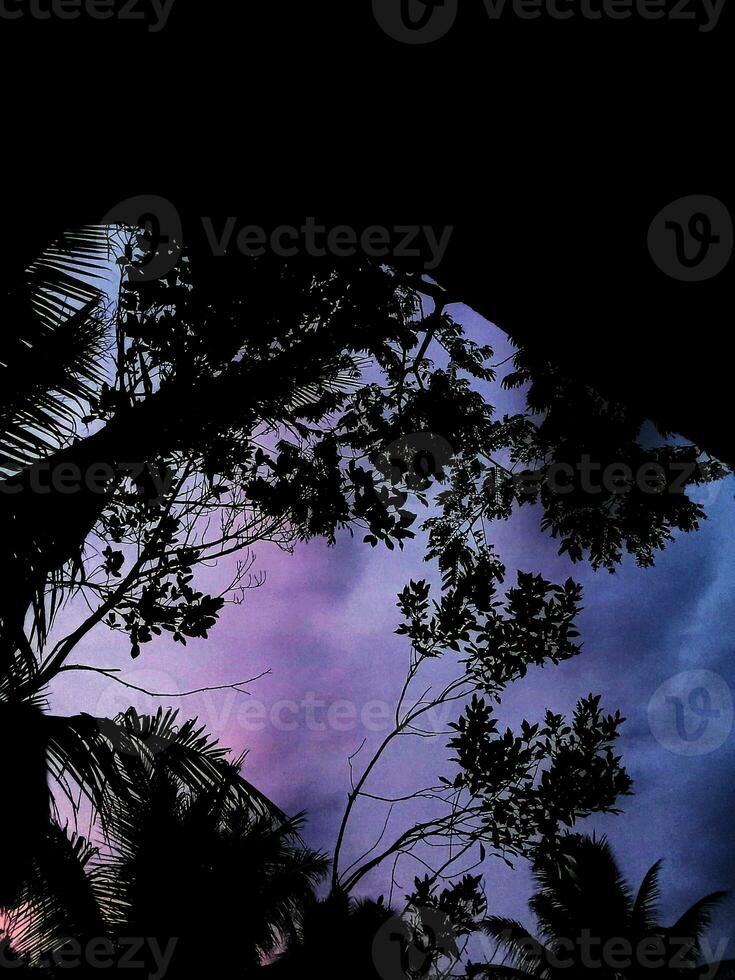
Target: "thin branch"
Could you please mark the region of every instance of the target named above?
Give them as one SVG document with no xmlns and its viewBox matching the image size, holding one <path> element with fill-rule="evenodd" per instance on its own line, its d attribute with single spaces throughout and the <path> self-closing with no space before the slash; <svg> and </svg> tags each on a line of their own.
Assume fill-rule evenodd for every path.
<svg viewBox="0 0 735 980">
<path fill-rule="evenodd" d="M 179 697 L 187 697 L 202 693 L 225 690 L 234 690 L 249 696 L 250 692 L 242 689 L 245 684 L 250 684 L 273 672 L 270 668 L 251 678 L 230 684 L 210 686 L 183 692 L 174 693 L 151 691 L 123 680 L 115 675 L 119 669 L 115 668 L 101 668 L 88 665 L 64 665 L 59 669 L 59 673 L 70 671 L 85 671 L 98 673 L 125 687 L 153 697 L 164 697 L 168 698 Z"/>
<path fill-rule="evenodd" d="M 354 867 L 366 858 L 376 849 L 382 840 L 386 832 L 391 815 L 392 815 L 393 807 L 391 806 L 388 813 L 379 836 L 375 843 L 357 858 L 346 868 L 344 873 L 346 874 Z"/>
<path fill-rule="evenodd" d="M 138 557 L 127 576 L 99 608 L 75 630 L 65 638 L 57 643 L 49 656 L 41 666 L 37 680 L 41 687 L 50 681 L 58 672 L 73 649 L 93 627 L 103 620 L 125 594 L 128 588 L 135 582 L 137 577 L 157 543 L 158 535 L 170 513 L 173 502 L 172 498 L 164 509 L 155 532 L 145 546 L 141 549 Z M 179 486 L 187 479 L 190 467 L 187 467 L 182 475 Z"/>
</svg>

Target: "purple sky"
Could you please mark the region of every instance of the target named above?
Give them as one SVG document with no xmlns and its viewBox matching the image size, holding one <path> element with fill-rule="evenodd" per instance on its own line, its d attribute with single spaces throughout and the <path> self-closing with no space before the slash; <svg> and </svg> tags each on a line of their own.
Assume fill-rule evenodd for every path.
<svg viewBox="0 0 735 980">
<path fill-rule="evenodd" d="M 531 674 L 512 689 L 500 715 L 505 721 L 539 720 L 545 707 L 564 712 L 589 691 L 601 692 L 606 708 L 620 708 L 627 718 L 619 745 L 635 783 L 635 795 L 624 802 L 625 815 L 588 821 L 583 828 L 604 830 L 611 837 L 626 874 L 637 884 L 649 864 L 663 856 L 663 909 L 670 919 L 707 891 L 735 885 L 731 824 L 735 795 L 732 778 L 735 742 L 726 698 L 735 685 L 732 651 L 735 616 L 732 480 L 702 491 L 711 517 L 698 534 L 683 535 L 660 556 L 654 569 L 640 570 L 628 559 L 614 576 L 572 564 L 538 528 L 538 513 L 528 508 L 490 533 L 512 576 L 518 567 L 561 580 L 571 575 L 584 585 L 583 654 L 573 662 Z M 83 711 L 106 717 L 132 703 L 146 712 L 165 702 L 200 720 L 235 751 L 250 750 L 243 773 L 287 811 L 308 811 L 307 841 L 330 852 L 348 788 L 347 756 L 368 740 L 355 766 L 382 737 L 379 710 L 372 701 L 394 704 L 407 665 L 408 645 L 392 633 L 399 621 L 394 597 L 410 577 L 437 580 L 432 566 L 423 564 L 421 540 L 409 544 L 403 554 L 370 547 L 344 533 L 333 550 L 320 541 L 298 547 L 293 557 L 266 546 L 256 548 L 258 569 L 267 572 L 267 584 L 246 594 L 244 605 L 228 605 L 208 641 L 191 641 L 186 648 L 164 641 L 144 647 L 143 656 L 133 664 L 120 637 L 98 628 L 77 651 L 77 662 L 124 667 L 127 681 L 147 688 L 171 692 L 242 680 L 269 668 L 273 673 L 250 686 L 251 697 L 227 691 L 167 701 L 139 696 L 92 674 L 70 674 L 54 682 L 50 707 L 60 713 Z M 686 756 L 670 749 L 682 745 L 662 693 L 655 702 L 656 738 L 649 723 L 648 705 L 660 685 L 684 671 L 707 669 L 719 677 L 702 680 L 721 712 L 708 723 L 707 736 L 717 747 Z M 422 779 L 451 771 L 444 738 L 431 742 L 404 738 L 376 775 L 373 790 L 414 789 Z M 529 875 L 525 866 L 512 872 L 496 861 L 485 868 L 492 911 L 528 920 Z M 512 350 L 501 332 L 462 306 L 452 310 L 473 339 L 493 345 L 498 363 Z M 364 804 L 346 850 L 354 857 L 373 842 L 384 822 L 383 806 Z M 493 384 L 490 400 L 503 412 L 522 408 L 522 395 L 503 393 Z M 227 563 L 202 575 L 201 583 L 212 591 L 227 580 Z M 735 899 L 714 925 L 717 937 L 731 934 Z M 379 872 L 364 882 L 371 895 L 387 890 L 387 875 Z M 397 877 L 406 890 L 419 867 L 406 860 Z M 406 826 L 397 810 L 392 825 L 397 831 Z M 684 718 L 690 730 L 699 722 L 694 715 Z M 448 677 L 453 664 L 445 662 L 439 672 Z M 686 701 L 688 678 L 678 684 Z M 735 956 L 735 939 L 725 955 Z"/>
</svg>

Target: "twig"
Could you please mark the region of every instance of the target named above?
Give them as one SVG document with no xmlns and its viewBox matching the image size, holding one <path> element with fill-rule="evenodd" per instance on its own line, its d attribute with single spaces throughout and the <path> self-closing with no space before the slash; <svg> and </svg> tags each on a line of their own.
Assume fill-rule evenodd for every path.
<svg viewBox="0 0 735 980">
<path fill-rule="evenodd" d="M 119 669 L 115 668 L 106 669 L 87 665 L 65 665 L 60 668 L 59 673 L 69 671 L 81 671 L 96 672 L 125 687 L 153 697 L 187 697 L 202 693 L 225 690 L 234 690 L 249 696 L 250 691 L 242 690 L 243 685 L 252 683 L 272 673 L 271 669 L 267 669 L 260 674 L 246 680 L 230 684 L 205 687 L 185 692 L 171 693 L 151 691 L 123 680 L 115 675 Z"/>
</svg>

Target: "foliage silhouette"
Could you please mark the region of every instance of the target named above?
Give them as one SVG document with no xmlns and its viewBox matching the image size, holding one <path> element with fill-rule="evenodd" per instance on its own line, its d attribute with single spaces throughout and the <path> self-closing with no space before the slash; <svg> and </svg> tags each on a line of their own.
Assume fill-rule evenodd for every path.
<svg viewBox="0 0 735 980">
<path fill-rule="evenodd" d="M 35 967 L 45 960 L 54 969 L 52 954 L 62 952 L 72 939 L 84 946 L 93 939 L 109 938 L 118 948 L 125 937 L 155 938 L 159 950 L 174 950 L 166 971 L 170 977 L 191 976 L 191 972 L 250 971 L 294 936 L 314 887 L 326 875 L 327 859 L 303 846 L 299 833 L 301 816 L 289 819 L 248 792 L 239 774 L 239 761 L 221 766 L 216 779 L 201 779 L 201 769 L 181 752 L 191 722 L 168 732 L 170 739 L 125 740 L 128 731 L 162 732 L 164 726 L 153 718 L 139 717 L 130 710 L 120 722 L 122 749 L 115 760 L 127 791 L 120 793 L 114 784 L 105 786 L 100 822 L 104 832 L 98 849 L 52 823 L 35 853 L 32 868 L 7 915 L 11 946 Z M 157 965 L 146 945 L 146 968 L 153 974 Z M 83 962 L 76 975 L 90 967 Z"/>
<path fill-rule="evenodd" d="M 411 583 L 402 598 L 415 657 L 429 657 L 446 648 L 470 655 L 470 676 L 493 698 L 532 663 L 557 662 L 575 653 L 573 623 L 578 595 L 572 582 L 558 587 L 528 573 L 508 595 L 507 616 L 498 612 L 502 568 L 481 526 L 528 502 L 512 480 L 501 485 L 490 477 L 507 464 L 548 467 L 590 449 L 637 463 L 683 455 L 693 463 L 686 486 L 716 479 L 723 471 L 693 449 L 645 449 L 637 443 L 639 420 L 605 409 L 586 413 L 589 425 L 539 399 L 547 418 L 539 423 L 532 411 L 498 421 L 477 386 L 494 381 L 490 349 L 470 343 L 447 312 L 443 290 L 403 271 L 369 262 L 310 258 L 182 262 L 167 278 L 145 283 L 124 278 L 111 311 L 90 278 L 105 270 L 111 239 L 98 229 L 82 229 L 40 258 L 13 299 L 19 332 L 1 351 L 0 449 L 5 469 L 0 496 L 0 559 L 8 578 L 0 597 L 0 735 L 20 734 L 22 746 L 10 775 L 20 806 L 2 809 L 0 831 L 17 845 L 3 869 L 0 903 L 10 907 L 30 884 L 45 841 L 53 838 L 45 767 L 72 801 L 83 790 L 110 842 L 145 830 L 131 824 L 132 814 L 155 813 L 146 829 L 160 842 L 138 865 L 132 849 L 117 865 L 117 881 L 129 880 L 131 920 L 170 936 L 180 926 L 188 944 L 197 924 L 174 901 L 170 919 L 144 901 L 151 893 L 135 883 L 180 875 L 174 856 L 199 835 L 203 848 L 242 856 L 263 831 L 262 849 L 277 848 L 273 820 L 295 831 L 190 721 L 178 728 L 170 712 L 141 720 L 132 710 L 114 721 L 43 714 L 45 690 L 62 671 L 105 669 L 69 662 L 79 642 L 102 623 L 126 636 L 134 659 L 158 637 L 206 639 L 228 595 L 251 586 L 247 559 L 221 596 L 196 590 L 196 566 L 269 539 L 286 548 L 317 535 L 332 542 L 340 528 L 392 549 L 414 535 L 413 502 L 424 504 L 426 488 L 407 464 L 389 481 L 377 475 L 375 463 L 398 440 L 426 432 L 451 447 L 451 459 L 425 482 L 448 484 L 439 497 L 441 516 L 428 520 L 429 558 L 438 560 L 445 587 L 431 618 L 422 583 Z M 621 718 L 602 715 L 593 696 L 581 703 L 571 726 L 552 714 L 545 724 L 497 736 L 489 705 L 476 696 L 455 726 L 459 789 L 480 799 L 467 846 L 489 841 L 497 854 L 525 854 L 581 815 L 612 807 L 629 782 L 611 749 Z M 556 498 L 540 492 L 543 520 L 572 558 L 613 569 L 625 547 L 646 565 L 675 529 L 692 530 L 703 514 L 687 496 Z M 286 936 L 289 902 L 306 903 L 319 872 L 316 858 L 298 886 L 282 896 L 284 908 L 243 936 L 243 961 L 253 966 Z M 70 633 L 53 643 L 55 615 L 65 600 L 84 595 L 92 610 Z M 261 830 L 247 826 L 246 841 L 228 820 L 243 809 L 260 813 Z M 39 491 L 44 474 L 79 473 L 73 493 L 53 482 Z M 120 259 L 124 270 L 139 243 L 132 228 Z M 204 876 L 201 887 L 226 891 L 227 879 Z M 347 891 L 377 862 L 374 857 L 347 880 Z M 193 939 L 184 959 L 205 966 Z M 340 915 L 363 921 L 345 898 Z M 106 474 L 92 487 L 85 477 L 103 466 Z M 225 514 L 217 534 L 209 535 L 212 517 Z M 498 789 L 508 781 L 515 785 L 509 801 Z M 179 878 L 175 896 L 191 895 Z M 533 783 L 543 760 L 551 766 Z"/>
<path fill-rule="evenodd" d="M 595 812 L 616 812 L 619 799 L 630 793 L 631 781 L 614 749 L 623 719 L 619 712 L 604 715 L 598 695 L 580 699 L 570 720 L 547 710 L 542 722 L 521 721 L 518 731 L 499 728 L 496 708 L 511 683 L 521 680 L 531 667 L 542 668 L 569 660 L 580 653 L 575 622 L 582 590 L 570 580 L 560 587 L 532 574 L 518 573 L 517 585 L 500 594 L 505 568 L 497 561 L 480 581 L 462 576 L 431 603 L 428 583 L 411 581 L 398 598 L 404 622 L 395 631 L 411 640 L 411 665 L 395 711 L 395 724 L 360 771 L 351 766 L 353 777 L 334 852 L 332 888 L 351 891 L 376 867 L 390 858 L 394 868 L 403 857 L 418 857 L 433 867 L 430 848 L 449 848 L 430 884 L 457 873 L 462 861 L 495 857 L 510 865 L 518 857 L 533 857 L 540 847 L 553 847 L 562 829 Z M 432 785 L 417 788 L 412 780 L 404 793 L 396 791 L 388 797 L 369 786 L 390 748 L 406 737 L 439 738 L 446 727 L 455 770 L 438 776 Z M 388 811 L 379 841 L 345 869 L 341 851 L 358 802 L 380 801 Z M 460 654 L 461 673 L 435 690 L 422 679 L 422 669 L 450 651 Z M 433 812 L 394 835 L 393 812 L 418 799 L 432 802 Z M 432 732 L 431 713 L 456 706 L 457 716 Z"/>
<path fill-rule="evenodd" d="M 381 929 L 396 915 L 380 901 L 350 899 L 343 891 L 333 892 L 321 901 L 314 900 L 306 906 L 302 926 L 285 950 L 274 962 L 263 967 L 262 974 L 275 980 L 294 980 L 307 976 L 318 976 L 328 980 L 349 976 L 361 980 L 383 980 L 374 963 L 373 944 Z"/>
<path fill-rule="evenodd" d="M 712 912 L 728 893 L 721 891 L 705 896 L 683 913 L 672 926 L 663 926 L 658 915 L 660 861 L 648 870 L 637 892 L 633 892 L 624 879 L 606 839 L 569 834 L 554 853 L 544 855 L 535 865 L 534 876 L 539 889 L 528 903 L 540 926 L 539 940 L 517 921 L 497 916 L 488 916 L 481 927 L 511 958 L 511 966 L 493 964 L 471 966 L 467 975 L 499 980 L 529 980 L 533 978 L 589 977 L 650 977 L 656 959 L 656 976 L 664 970 L 667 975 L 690 975 L 702 956 L 701 940 L 711 921 Z M 611 950 L 617 941 L 619 947 L 606 956 L 603 951 L 608 943 Z M 627 954 L 620 949 L 620 942 L 628 944 Z M 648 953 L 636 954 L 642 944 Z M 585 953 L 585 936 L 589 948 Z"/>
</svg>

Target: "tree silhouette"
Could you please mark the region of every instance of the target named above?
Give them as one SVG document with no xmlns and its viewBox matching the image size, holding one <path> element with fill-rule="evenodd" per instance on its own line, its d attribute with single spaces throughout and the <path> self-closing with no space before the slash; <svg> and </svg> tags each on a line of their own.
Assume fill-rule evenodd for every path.
<svg viewBox="0 0 735 980">
<path fill-rule="evenodd" d="M 133 791 L 140 804 L 131 810 L 126 801 L 116 801 L 108 826 L 113 859 L 105 868 L 106 879 L 119 915 L 118 935 L 157 936 L 162 949 L 174 938 L 177 945 L 169 971 L 172 977 L 212 971 L 216 975 L 253 970 L 263 958 L 273 954 L 297 929 L 303 907 L 312 894 L 313 886 L 326 874 L 327 860 L 302 846 L 298 834 L 300 817 L 279 821 L 256 815 L 230 794 L 236 772 L 210 788 L 191 793 L 170 777 L 164 753 L 156 755 L 152 773 L 137 769 Z"/>
<path fill-rule="evenodd" d="M 557 849 L 542 856 L 535 865 L 534 876 L 539 889 L 528 903 L 541 929 L 538 940 L 517 921 L 490 915 L 482 924 L 483 931 L 503 948 L 513 964 L 474 964 L 467 975 L 506 980 L 571 977 L 648 977 L 652 968 L 667 974 L 690 973 L 702 954 L 701 941 L 711 919 L 712 911 L 728 893 L 720 891 L 703 897 L 688 909 L 668 928 L 660 922 L 658 905 L 660 861 L 648 870 L 637 892 L 633 892 L 624 879 L 606 839 L 570 834 Z"/>
<path fill-rule="evenodd" d="M 99 870 L 95 865 L 96 849 L 83 837 L 72 834 L 52 820 L 48 825 L 34 852 L 32 864 L 12 904 L 1 909 L 6 926 L 8 948 L 25 963 L 28 971 L 46 975 L 53 963 L 49 956 L 64 949 L 72 939 L 84 947 L 89 942 L 112 935 L 95 892 L 100 882 Z"/>
<path fill-rule="evenodd" d="M 694 529 L 702 512 L 683 492 L 674 497 L 665 471 L 662 493 L 563 497 L 516 482 L 519 467 L 542 471 L 597 446 L 604 460 L 691 462 L 683 487 L 717 478 L 722 471 L 691 448 L 644 449 L 637 443 L 638 418 L 608 410 L 588 392 L 591 424 L 580 424 L 555 389 L 520 415 L 499 420 L 477 387 L 495 380 L 491 349 L 470 342 L 448 313 L 444 290 L 402 270 L 362 259 L 309 258 L 181 262 L 164 278 L 148 281 L 135 274 L 141 231 L 123 228 L 121 245 L 96 228 L 71 234 L 40 259 L 14 297 L 19 333 L 2 348 L 0 375 L 9 382 L 0 410 L 0 448 L 5 475 L 0 482 L 0 559 L 8 578 L 0 597 L 0 731 L 23 745 L 9 775 L 21 804 L 0 814 L 0 833 L 18 844 L 3 870 L 0 902 L 10 906 L 25 887 L 48 827 L 47 769 L 71 800 L 85 791 L 106 833 L 143 798 L 126 761 L 162 743 L 174 777 L 197 780 L 196 799 L 221 821 L 207 839 L 213 850 L 237 835 L 214 803 L 257 806 L 269 830 L 277 810 L 241 778 L 190 722 L 178 728 L 169 713 L 142 720 L 130 712 L 113 721 L 88 717 L 58 718 L 44 713 L 44 691 L 62 671 L 94 671 L 126 684 L 102 665 L 71 662 L 79 642 L 101 624 L 126 636 L 133 659 L 160 637 L 185 646 L 188 638 L 206 638 L 226 600 L 253 585 L 247 548 L 264 539 L 286 548 L 317 535 L 331 542 L 341 528 L 391 550 L 414 535 L 415 511 L 437 483 L 440 516 L 428 519 L 429 551 L 443 574 L 443 590 L 431 616 L 424 583 L 411 583 L 401 598 L 415 666 L 449 648 L 469 656 L 462 692 L 472 696 L 451 740 L 460 772 L 438 790 L 444 802 L 465 792 L 465 804 L 429 827 L 414 828 L 340 878 L 339 849 L 355 798 L 350 800 L 334 858 L 333 894 L 349 890 L 378 863 L 433 835 L 506 855 L 525 854 L 581 815 L 612 808 L 629 783 L 611 749 L 621 718 L 603 715 L 593 696 L 581 702 L 570 726 L 559 716 L 498 736 L 489 701 L 533 665 L 572 657 L 578 591 L 572 582 L 554 586 L 529 572 L 500 600 L 504 571 L 484 528 L 534 498 L 544 505 L 543 521 L 573 559 L 613 568 L 625 547 L 646 565 L 675 529 Z M 229 589 L 211 596 L 196 589 L 196 567 L 233 553 L 244 554 Z M 169 774 L 154 781 L 171 827 L 195 825 L 199 810 L 178 796 Z M 117 301 L 108 309 L 90 279 L 106 268 L 116 254 L 123 270 Z M 87 613 L 59 640 L 52 633 L 59 607 L 70 597 L 85 598 Z M 271 933 L 264 924 L 247 942 L 258 957 L 272 952 L 284 926 L 276 920 Z M 139 912 L 148 929 L 155 918 L 150 909 Z M 129 879 L 143 876 L 144 862 Z"/>
<path fill-rule="evenodd" d="M 67 663 L 80 639 L 102 622 L 129 635 L 131 655 L 165 632 L 184 645 L 187 637 L 206 637 L 226 597 L 202 595 L 192 583 L 194 566 L 266 539 L 288 548 L 294 540 L 322 534 L 331 539 L 337 528 L 354 522 L 385 542 L 403 542 L 412 518 L 398 507 L 387 508 L 374 491 L 369 471 L 341 468 L 341 446 L 353 445 L 362 454 L 400 430 L 381 414 L 416 390 L 394 349 L 415 346 L 414 299 L 382 269 L 367 267 L 338 270 L 309 262 L 252 267 L 247 275 L 203 276 L 194 289 L 182 267 L 165 282 L 133 285 L 126 280 L 101 352 L 99 331 L 53 307 L 35 348 L 42 361 L 60 333 L 82 331 L 83 356 L 60 363 L 50 402 L 31 408 L 28 396 L 9 401 L 3 421 L 8 471 L 0 501 L 1 558 L 8 575 L 0 600 L 0 714 L 9 730 L 19 723 L 13 704 L 42 706 L 44 688 L 60 671 L 104 668 Z M 105 776 L 95 765 L 104 753 L 96 724 L 82 718 L 63 723 L 26 710 L 24 739 L 34 763 L 20 766 L 29 807 L 46 794 L 40 761 L 48 747 L 52 774 L 73 774 L 94 797 Z M 356 354 L 371 352 L 384 378 L 384 386 L 362 386 L 362 399 L 372 399 L 372 417 L 343 436 L 337 433 L 355 399 Z M 93 611 L 49 650 L 44 648 L 59 605 L 72 591 L 88 595 Z M 10 348 L 3 375 L 17 374 L 16 389 L 35 391 L 34 362 L 25 339 Z M 36 477 L 70 468 L 81 475 L 106 466 L 108 475 L 92 489 L 84 479 L 69 494 L 52 485 L 39 492 Z M 36 819 L 4 810 L 5 831 L 19 841 L 36 826 Z M 113 374 L 92 393 L 87 382 L 106 367 Z M 247 560 L 232 583 L 235 589 L 249 586 Z M 49 410 L 63 403 L 68 416 L 64 430 Z M 74 420 L 94 425 L 85 438 L 68 428 Z M 12 869 L 6 868 L 6 900 L 17 884 Z M 457 387 L 453 394 L 468 405 L 477 399 Z M 37 282 L 25 289 L 29 304 L 40 292 Z M 58 274 L 51 261 L 51 293 Z M 154 475 L 168 477 L 157 490 Z M 340 412 L 320 429 L 318 421 Z M 207 534 L 215 517 L 218 531 Z"/>
<path fill-rule="evenodd" d="M 105 786 L 98 818 L 103 833 L 99 848 L 51 823 L 33 857 L 32 867 L 5 916 L 12 949 L 32 967 L 42 965 L 65 972 L 55 959 L 73 940 L 84 949 L 89 942 L 108 938 L 118 950 L 127 936 L 156 940 L 158 951 L 171 951 L 167 976 L 191 976 L 191 970 L 246 974 L 297 934 L 306 904 L 313 900 L 313 888 L 326 873 L 327 860 L 304 846 L 299 835 L 301 816 L 289 819 L 247 789 L 239 776 L 240 759 L 222 766 L 217 780 L 201 778 L 205 759 L 218 749 L 189 722 L 175 728 L 173 718 L 140 718 L 131 709 L 118 723 L 120 734 L 116 761 L 125 793 L 112 783 Z M 140 953 L 150 973 L 155 972 L 156 964 L 148 945 Z M 75 973 L 95 975 L 88 962 L 82 962 Z M 129 738 L 131 732 L 146 733 L 142 738 Z"/>
<path fill-rule="evenodd" d="M 644 244 L 647 227 L 658 208 L 691 190 L 690 171 L 684 185 L 673 179 L 670 184 L 608 181 L 604 193 L 560 169 L 554 179 L 556 195 L 540 189 L 535 197 L 528 180 L 516 194 L 507 188 L 480 204 L 475 193 L 468 209 L 426 207 L 435 190 L 419 180 L 401 188 L 396 211 L 405 209 L 413 194 L 414 213 L 429 216 L 436 225 L 449 221 L 454 228 L 445 257 L 433 276 L 449 294 L 503 329 L 540 364 L 550 364 L 567 379 L 596 387 L 606 400 L 622 403 L 637 416 L 654 420 L 662 429 L 678 432 L 707 452 L 733 466 L 735 455 L 727 422 L 728 365 L 718 333 L 719 311 L 728 304 L 729 277 L 723 273 L 699 287 L 664 276 L 654 266 Z M 63 202 L 53 189 L 34 188 L 34 200 L 42 201 L 32 221 L 17 220 L 14 237 L 5 244 L 3 266 L 10 281 L 20 280 L 23 269 L 66 230 L 107 213 L 124 192 L 80 186 Z M 211 246 L 201 226 L 201 215 L 212 215 L 214 226 L 221 226 L 240 202 L 240 186 L 225 186 L 219 174 L 202 195 L 170 185 L 163 193 L 176 203 L 188 232 L 187 244 L 197 259 L 211 254 Z M 686 342 L 686 385 L 682 385 L 682 348 L 674 338 L 691 336 L 693 325 L 707 338 L 704 344 Z M 360 228 L 374 223 L 376 215 L 356 214 Z M 290 205 L 291 216 L 303 221 L 303 204 Z M 281 187 L 277 198 L 280 223 L 285 206 Z M 378 210 L 385 219 L 387 207 L 382 195 Z M 335 224 L 346 221 L 342 208 Z M 467 180 L 465 160 L 460 175 Z"/>
<path fill-rule="evenodd" d="M 613 750 L 623 719 L 619 713 L 603 715 L 599 695 L 580 699 L 570 720 L 547 710 L 542 723 L 522 720 L 519 731 L 499 729 L 496 711 L 509 684 L 522 680 L 531 665 L 541 668 L 566 661 L 579 654 L 575 624 L 581 591 L 571 580 L 560 587 L 530 574 L 519 573 L 516 587 L 508 589 L 504 602 L 498 594 L 505 568 L 496 563 L 479 583 L 461 576 L 432 605 L 428 583 L 411 581 L 398 598 L 404 621 L 396 631 L 411 641 L 411 665 L 396 708 L 395 724 L 360 771 L 350 759 L 351 788 L 336 842 L 332 874 L 332 889 L 351 891 L 375 868 L 389 859 L 394 869 L 401 858 L 416 856 L 434 869 L 428 881 L 434 886 L 446 876 L 457 875 L 462 862 L 481 863 L 489 855 L 507 862 L 534 855 L 540 845 L 551 846 L 563 828 L 594 812 L 615 812 L 620 797 L 630 793 L 631 781 Z M 405 792 L 387 797 L 371 785 L 388 751 L 404 738 L 438 739 L 443 736 L 447 728 L 455 771 L 437 777 L 433 785 L 416 787 L 411 780 Z M 345 868 L 341 852 L 358 803 L 377 802 L 387 807 L 386 821 L 376 843 Z M 461 672 L 436 690 L 420 676 L 428 664 L 450 651 L 460 653 Z M 432 802 L 434 814 L 394 834 L 393 813 L 416 799 Z M 456 706 L 457 718 L 432 729 L 432 713 Z M 442 847 L 439 862 L 425 849 Z"/>
<path fill-rule="evenodd" d="M 278 980 L 296 980 L 301 977 L 315 975 L 331 980 L 348 975 L 359 980 L 382 980 L 377 969 L 373 952 L 373 945 L 382 928 L 394 918 L 395 912 L 379 901 L 350 899 L 344 892 L 334 891 L 321 901 L 314 900 L 306 906 L 302 924 L 280 956 L 262 969 L 263 975 Z"/>
</svg>

